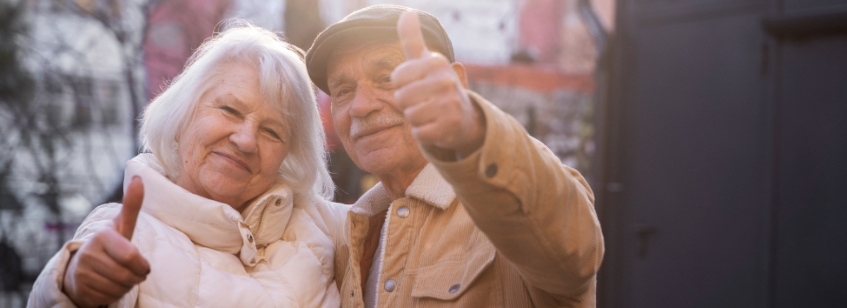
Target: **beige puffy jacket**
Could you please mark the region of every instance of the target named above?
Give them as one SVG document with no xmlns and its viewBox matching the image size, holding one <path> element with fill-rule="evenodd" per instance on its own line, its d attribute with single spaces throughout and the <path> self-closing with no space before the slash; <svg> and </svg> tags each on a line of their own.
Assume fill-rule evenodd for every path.
<svg viewBox="0 0 847 308">
<path fill-rule="evenodd" d="M 142 154 L 127 163 L 125 183 L 135 175 L 140 175 L 145 185 L 145 197 L 132 241 L 151 265 L 151 274 L 112 307 L 339 307 L 340 301 L 334 276 L 333 264 L 336 241 L 349 207 L 325 202 L 314 204 L 294 204 L 291 189 L 280 183 L 247 207 L 244 216 L 229 206 L 189 193 L 165 178 L 151 154 Z M 111 226 L 112 220 L 120 211 L 120 204 L 106 204 L 95 209 L 82 224 L 73 239 L 51 259 L 35 283 L 28 302 L 29 307 L 66 307 L 74 305 L 60 290 L 70 252 L 77 250 L 97 229 Z"/>
</svg>

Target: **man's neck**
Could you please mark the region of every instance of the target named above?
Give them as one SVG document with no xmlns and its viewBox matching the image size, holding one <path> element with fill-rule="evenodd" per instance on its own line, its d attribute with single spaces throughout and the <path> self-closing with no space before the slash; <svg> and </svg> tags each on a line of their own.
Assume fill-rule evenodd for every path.
<svg viewBox="0 0 847 308">
<path fill-rule="evenodd" d="M 378 175 L 380 181 L 391 199 L 394 200 L 404 197 L 407 189 L 414 181 L 426 165 L 423 165 L 415 170 L 409 171 L 400 171 L 388 174 Z"/>
</svg>

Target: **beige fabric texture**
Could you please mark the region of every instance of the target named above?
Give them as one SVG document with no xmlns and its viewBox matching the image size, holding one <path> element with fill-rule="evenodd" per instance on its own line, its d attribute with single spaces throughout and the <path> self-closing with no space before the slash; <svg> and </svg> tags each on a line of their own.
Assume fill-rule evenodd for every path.
<svg viewBox="0 0 847 308">
<path fill-rule="evenodd" d="M 594 207 L 593 192 L 578 171 L 563 165 L 545 145 L 529 136 L 518 122 L 473 92 L 471 97 L 483 112 L 487 122 L 486 139 L 481 149 L 461 161 L 447 161 L 451 153 L 426 153 L 430 163 L 408 188 L 404 198 L 391 201 L 381 183 L 366 193 L 348 214 L 347 242 L 338 247 L 336 262 L 336 281 L 340 283 L 342 307 L 364 307 L 359 264 L 363 242 L 368 233 L 368 218 L 388 208 L 387 233 L 383 235 L 382 263 L 373 265 L 380 267 L 377 300 L 380 307 L 596 307 L 596 278 L 604 253 L 603 238 Z M 390 279 L 394 290 L 386 290 Z"/>
</svg>

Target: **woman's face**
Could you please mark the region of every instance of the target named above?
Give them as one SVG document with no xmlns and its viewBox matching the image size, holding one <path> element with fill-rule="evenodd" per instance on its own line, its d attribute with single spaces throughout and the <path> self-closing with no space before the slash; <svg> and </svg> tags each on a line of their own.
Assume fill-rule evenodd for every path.
<svg viewBox="0 0 847 308">
<path fill-rule="evenodd" d="M 228 204 L 240 212 L 254 198 L 266 191 L 278 180 L 278 170 L 289 152 L 288 131 L 281 114 L 267 103 L 261 94 L 257 71 L 250 66 L 238 63 L 230 63 L 223 65 L 214 77 L 211 89 L 203 95 L 185 130 L 178 136 L 179 154 L 182 165 L 182 171 L 176 183 L 191 192 L 207 198 Z"/>
</svg>

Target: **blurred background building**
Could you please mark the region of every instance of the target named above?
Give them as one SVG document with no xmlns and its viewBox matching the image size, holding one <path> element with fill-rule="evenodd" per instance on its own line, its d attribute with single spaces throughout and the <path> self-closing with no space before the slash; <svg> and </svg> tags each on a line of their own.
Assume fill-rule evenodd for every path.
<svg viewBox="0 0 847 308">
<path fill-rule="evenodd" d="M 597 59 L 597 48 L 582 15 L 587 10 L 595 12 L 598 31 L 607 32 L 612 28 L 613 1 L 509 0 L 492 1 L 474 0 L 450 1 L 389 1 L 313 0 L 243 1 L 230 0 L 202 1 L 164 1 L 152 9 L 145 47 L 145 66 L 147 74 L 147 97 L 154 97 L 165 83 L 181 71 L 182 65 L 196 46 L 212 33 L 220 20 L 234 17 L 247 19 L 263 27 L 283 34 L 290 41 L 306 51 L 316 35 L 328 25 L 339 20 L 352 11 L 377 3 L 393 3 L 418 8 L 431 13 L 441 20 L 454 42 L 457 60 L 467 65 L 472 90 L 479 92 L 524 123 L 529 132 L 549 145 L 565 163 L 586 172 L 591 166 L 591 154 L 594 148 L 591 99 L 594 88 L 594 72 Z M 374 184 L 376 180 L 358 169 L 346 155 L 335 137 L 329 113 L 329 98 L 322 92 L 319 97 L 330 142 L 332 169 L 338 189 L 336 201 L 351 203 L 365 190 Z"/>
<path fill-rule="evenodd" d="M 352 11 L 376 3 L 400 4 L 428 11 L 440 19 L 453 40 L 457 60 L 468 67 L 470 87 L 521 121 L 528 132 L 549 146 L 564 163 L 583 172 L 594 190 L 607 249 L 598 284 L 598 307 L 844 307 L 847 301 L 847 122 L 847 0 L 393 0 L 0 0 L 0 251 L 0 307 L 23 307 L 32 279 L 95 205 L 120 200 L 123 165 L 138 150 L 136 120 L 144 107 L 183 67 L 189 55 L 228 18 L 242 18 L 278 33 L 305 50 L 319 31 Z M 325 123 L 338 202 L 351 203 L 377 180 L 356 168 L 343 151 L 332 128 L 328 96 L 319 92 L 318 101 Z"/>
</svg>

